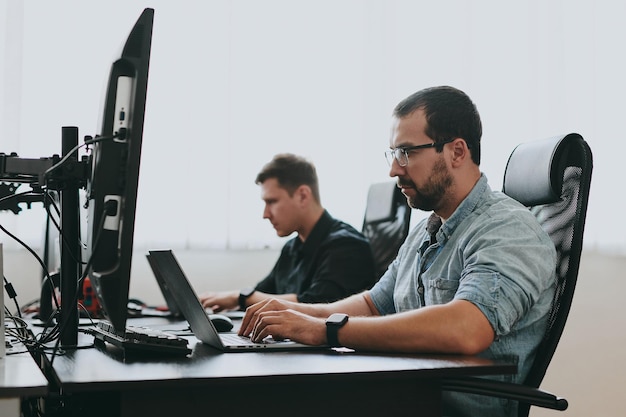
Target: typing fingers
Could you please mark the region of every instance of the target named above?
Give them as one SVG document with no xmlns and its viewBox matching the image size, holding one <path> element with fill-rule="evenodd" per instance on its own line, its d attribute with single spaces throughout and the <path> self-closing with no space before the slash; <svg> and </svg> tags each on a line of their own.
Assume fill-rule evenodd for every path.
<svg viewBox="0 0 626 417">
<path fill-rule="evenodd" d="M 251 334 L 255 326 L 258 319 L 259 314 L 262 310 L 265 305 L 269 302 L 269 300 L 265 300 L 250 306 L 247 308 L 238 333 L 241 336 L 247 336 Z"/>
<path fill-rule="evenodd" d="M 250 336 L 253 341 L 259 342 L 271 335 L 274 339 L 279 340 L 289 338 L 284 335 L 287 325 L 285 315 L 289 312 L 279 311 L 268 311 L 259 313 L 253 330 Z"/>
<path fill-rule="evenodd" d="M 273 311 L 279 311 L 287 309 L 286 305 L 283 301 L 276 299 L 266 299 L 268 300 L 261 301 L 247 308 L 239 331 L 239 335 L 246 336 L 252 333 L 259 319 L 261 313 Z"/>
<path fill-rule="evenodd" d="M 275 339 L 290 339 L 297 342 L 313 345 L 319 345 L 325 343 L 325 323 L 323 319 L 312 317 L 293 310 L 289 310 L 261 312 L 259 315 L 251 335 L 251 339 L 256 342 L 261 341 L 270 335 Z"/>
</svg>

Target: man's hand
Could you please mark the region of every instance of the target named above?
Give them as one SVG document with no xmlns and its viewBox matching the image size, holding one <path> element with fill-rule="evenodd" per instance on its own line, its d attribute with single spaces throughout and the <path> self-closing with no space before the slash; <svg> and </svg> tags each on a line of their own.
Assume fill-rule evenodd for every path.
<svg viewBox="0 0 626 417">
<path fill-rule="evenodd" d="M 239 301 L 239 293 L 236 291 L 223 291 L 221 292 L 207 292 L 199 295 L 198 297 L 204 308 L 209 308 L 216 312 L 227 310 L 239 309 L 238 299 Z"/>
<path fill-rule="evenodd" d="M 270 336 L 277 340 L 289 339 L 301 343 L 312 345 L 322 345 L 326 343 L 326 329 L 325 320 L 309 316 L 294 310 L 288 309 L 286 310 L 275 310 L 265 311 L 258 314 L 255 326 L 250 336 L 252 341 L 256 342 L 260 342 L 267 337 Z"/>
<path fill-rule="evenodd" d="M 294 309 L 297 304 L 289 301 L 274 298 L 270 298 L 254 304 L 247 308 L 239 330 L 239 335 L 243 336 L 247 336 L 251 335 L 257 323 L 261 313 L 269 311 L 280 311 L 290 309 Z"/>
</svg>

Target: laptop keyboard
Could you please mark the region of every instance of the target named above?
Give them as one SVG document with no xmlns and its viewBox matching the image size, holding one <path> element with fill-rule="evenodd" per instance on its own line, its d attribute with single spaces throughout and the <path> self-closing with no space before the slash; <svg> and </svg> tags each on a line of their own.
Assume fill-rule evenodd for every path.
<svg viewBox="0 0 626 417">
<path fill-rule="evenodd" d="M 256 345 L 260 344 L 252 341 L 249 337 L 241 336 L 237 334 L 231 333 L 220 333 L 220 337 L 225 344 L 232 345 Z"/>
<path fill-rule="evenodd" d="M 264 346 L 278 344 L 287 344 L 291 345 L 293 343 L 290 339 L 280 340 L 275 340 L 270 336 L 266 337 L 263 341 L 259 342 L 253 342 L 249 337 L 245 336 L 240 336 L 234 333 L 219 333 L 220 337 L 223 343 L 227 345 L 234 346 Z"/>
</svg>

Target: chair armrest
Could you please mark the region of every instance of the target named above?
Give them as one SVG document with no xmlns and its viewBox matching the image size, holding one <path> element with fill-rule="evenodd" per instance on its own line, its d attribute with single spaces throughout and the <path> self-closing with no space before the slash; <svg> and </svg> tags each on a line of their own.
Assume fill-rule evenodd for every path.
<svg viewBox="0 0 626 417">
<path fill-rule="evenodd" d="M 568 403 L 565 398 L 558 397 L 550 393 L 537 388 L 528 387 L 523 385 L 479 378 L 467 378 L 446 379 L 442 380 L 442 390 L 468 393 L 473 394 L 504 398 L 514 400 L 535 406 L 563 411 L 567 409 Z"/>
</svg>

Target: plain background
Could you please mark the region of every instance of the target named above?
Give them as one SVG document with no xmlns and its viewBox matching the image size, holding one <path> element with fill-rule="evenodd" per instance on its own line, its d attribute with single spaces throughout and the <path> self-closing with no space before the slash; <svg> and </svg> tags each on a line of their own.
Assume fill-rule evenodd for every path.
<svg viewBox="0 0 626 417">
<path fill-rule="evenodd" d="M 606 208 L 623 205 L 623 196 L 614 192 L 621 155 L 626 149 L 620 128 L 624 112 L 626 62 L 621 53 L 626 27 L 622 24 L 626 3 L 610 1 L 543 1 L 505 2 L 490 0 L 401 1 L 397 0 L 235 1 L 168 0 L 86 2 L 77 0 L 27 1 L 0 2 L 1 38 L 0 152 L 17 152 L 21 157 L 38 158 L 60 153 L 61 126 L 79 126 L 81 136 L 97 134 L 101 96 L 112 60 L 144 7 L 154 7 L 155 17 L 135 238 L 143 248 L 165 246 L 194 249 L 244 249 L 282 246 L 270 225 L 261 218 L 262 206 L 254 179 L 263 164 L 278 152 L 293 152 L 309 157 L 318 167 L 323 203 L 333 215 L 360 228 L 368 185 L 389 179 L 383 152 L 388 148 L 392 108 L 402 99 L 421 88 L 450 84 L 468 93 L 480 111 L 484 127 L 482 168 L 494 189 L 500 189 L 506 161 L 515 144 L 577 131 L 590 143 L 596 159 L 585 244 L 591 248 L 626 253 L 626 222 L 616 222 Z M 42 213 L 39 205 L 18 215 L 0 213 L 1 223 L 32 245 L 40 244 Z M 16 243 L 1 237 L 8 248 Z"/>
</svg>

